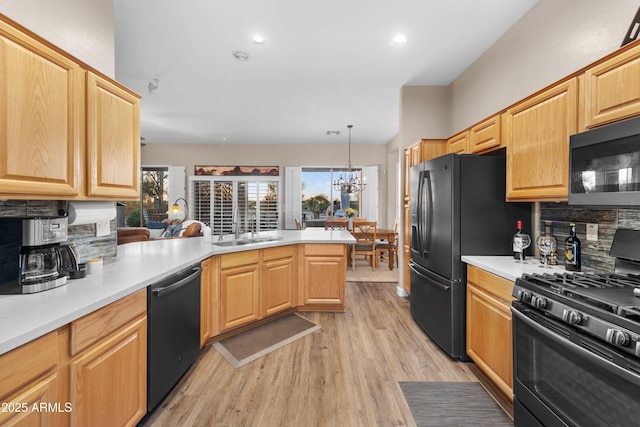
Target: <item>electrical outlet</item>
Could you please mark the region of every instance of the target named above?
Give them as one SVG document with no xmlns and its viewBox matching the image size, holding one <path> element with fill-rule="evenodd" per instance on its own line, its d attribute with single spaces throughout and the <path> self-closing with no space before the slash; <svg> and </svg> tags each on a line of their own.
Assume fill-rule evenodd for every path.
<svg viewBox="0 0 640 427">
<path fill-rule="evenodd" d="M 586 230 L 587 240 L 590 241 L 597 241 L 598 239 L 598 224 L 587 224 L 586 226 Z"/>
<path fill-rule="evenodd" d="M 108 222 L 103 222 L 99 223 L 96 223 L 96 237 L 99 237 L 106 236 L 110 235 L 110 223 Z"/>
</svg>

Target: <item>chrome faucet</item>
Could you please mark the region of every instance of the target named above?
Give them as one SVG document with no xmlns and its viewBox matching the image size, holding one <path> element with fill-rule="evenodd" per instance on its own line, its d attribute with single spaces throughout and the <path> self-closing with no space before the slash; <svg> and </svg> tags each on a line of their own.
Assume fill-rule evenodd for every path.
<svg viewBox="0 0 640 427">
<path fill-rule="evenodd" d="M 239 213 L 239 210 L 237 206 L 233 208 L 232 217 L 232 227 L 235 233 L 235 239 L 239 239 L 240 235 Z"/>
</svg>

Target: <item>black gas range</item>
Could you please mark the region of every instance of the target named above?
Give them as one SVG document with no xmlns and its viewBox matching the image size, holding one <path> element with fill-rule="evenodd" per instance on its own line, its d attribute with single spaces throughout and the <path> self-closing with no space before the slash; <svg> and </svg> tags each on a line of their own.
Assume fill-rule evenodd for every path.
<svg viewBox="0 0 640 427">
<path fill-rule="evenodd" d="M 616 271 L 609 273 L 585 273 L 525 274 L 516 280 L 513 295 L 517 300 L 512 303 L 514 350 L 514 408 L 515 424 L 528 426 L 549 425 L 627 425 L 640 421 L 640 231 L 618 230 L 610 252 L 616 259 Z"/>
</svg>

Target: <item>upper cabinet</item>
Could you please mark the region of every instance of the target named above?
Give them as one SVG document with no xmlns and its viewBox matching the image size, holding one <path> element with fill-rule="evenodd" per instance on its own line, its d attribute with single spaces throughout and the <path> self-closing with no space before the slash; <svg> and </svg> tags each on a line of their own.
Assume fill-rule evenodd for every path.
<svg viewBox="0 0 640 427">
<path fill-rule="evenodd" d="M 498 114 L 479 123 L 471 128 L 469 134 L 469 151 L 473 153 L 479 153 L 494 150 L 501 147 L 502 142 L 501 137 L 501 115 Z"/>
<path fill-rule="evenodd" d="M 624 50 L 612 57 L 586 70 L 583 77 L 582 104 L 584 108 L 584 122 L 580 128 L 588 129 L 615 121 L 640 115 L 640 44 L 636 44 L 633 48 Z"/>
<path fill-rule="evenodd" d="M 578 107 L 577 78 L 572 78 L 523 101 L 508 109 L 504 115 L 504 136 L 507 149 L 507 175 L 506 180 L 507 192 L 506 201 L 551 201 L 568 200 L 568 168 L 569 136 L 577 132 L 577 115 Z"/>
<path fill-rule="evenodd" d="M 54 196 L 74 197 L 79 194 L 82 145 L 84 141 L 83 130 L 84 71 L 73 61 L 48 46 L 23 34 L 4 22 L 0 21 L 0 196 L 13 198 L 25 194 L 37 194 L 50 198 Z"/>
<path fill-rule="evenodd" d="M 139 129 L 139 96 L 96 72 L 63 51 L 0 15 L 0 197 L 15 199 L 81 199 L 88 198 L 137 200 L 139 191 L 140 140 Z"/>
<path fill-rule="evenodd" d="M 88 182 L 87 195 L 111 198 L 134 198 L 138 197 L 140 164 L 139 155 L 140 140 L 139 119 L 139 97 L 127 91 L 105 79 L 92 73 L 87 74 L 87 146 Z"/>
<path fill-rule="evenodd" d="M 468 153 L 469 141 L 469 130 L 466 130 L 448 139 L 448 153 L 452 153 L 461 154 Z"/>
</svg>

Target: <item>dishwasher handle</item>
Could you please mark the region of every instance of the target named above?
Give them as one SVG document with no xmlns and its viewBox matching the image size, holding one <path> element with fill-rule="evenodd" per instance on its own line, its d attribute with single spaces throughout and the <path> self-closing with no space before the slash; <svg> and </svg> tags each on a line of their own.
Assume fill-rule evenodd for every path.
<svg viewBox="0 0 640 427">
<path fill-rule="evenodd" d="M 193 273 L 175 283 L 165 286 L 152 289 L 153 296 L 160 297 L 167 294 L 172 292 L 184 286 L 190 282 L 195 275 L 200 275 L 202 270 L 201 267 L 193 267 Z"/>
</svg>

